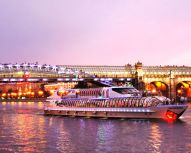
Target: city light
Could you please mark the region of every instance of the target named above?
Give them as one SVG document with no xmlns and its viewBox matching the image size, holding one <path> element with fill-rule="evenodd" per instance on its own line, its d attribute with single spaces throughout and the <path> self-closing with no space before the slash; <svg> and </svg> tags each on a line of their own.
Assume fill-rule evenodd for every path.
<svg viewBox="0 0 191 153">
<path fill-rule="evenodd" d="M 38 95 L 41 96 L 45 93 L 44 92 L 40 90 L 39 92 L 38 90 Z"/>
<path fill-rule="evenodd" d="M 177 91 L 178 94 L 181 94 L 182 92 L 179 88 Z"/>
<path fill-rule="evenodd" d="M 152 93 L 156 93 L 156 89 L 154 89 L 153 88 Z"/>
<path fill-rule="evenodd" d="M 176 91 L 172 93 L 172 97 L 182 94 L 191 97 L 191 90 L 189 80 L 191 79 L 190 74 L 190 67 L 184 67 L 184 71 L 181 67 L 177 66 L 173 68 L 169 66 L 165 67 L 152 66 L 144 67 L 143 69 L 142 64 L 131 65 L 119 66 L 77 66 L 69 65 L 65 67 L 64 65 L 60 66 L 51 66 L 47 64 L 41 65 L 37 63 L 23 63 L 21 64 L 0 64 L 0 71 L 2 71 L 2 77 L 0 81 L 5 82 L 16 83 L 16 87 L 10 87 L 17 95 L 8 95 L 4 96 L 10 98 L 14 97 L 16 98 L 29 97 L 39 97 L 38 90 L 42 90 L 46 92 L 44 92 L 43 96 L 49 96 L 46 93 L 52 94 L 48 91 L 58 89 L 60 88 L 57 86 L 62 86 L 66 89 L 74 88 L 80 81 L 87 81 L 86 77 L 95 81 L 110 81 L 114 82 L 117 81 L 119 82 L 112 85 L 119 85 L 120 81 L 127 85 L 125 82 L 129 81 L 133 86 L 134 84 L 133 80 L 135 76 L 136 69 L 142 70 L 142 73 L 139 74 L 142 79 L 141 81 L 145 84 L 143 91 L 144 90 L 150 91 L 151 94 L 156 94 L 158 93 L 165 96 L 169 96 L 170 85 L 169 72 L 170 69 L 171 73 L 171 83 L 175 85 Z M 45 89 L 38 87 L 31 87 L 34 89 L 23 89 L 19 90 L 19 86 L 16 90 L 17 83 L 18 82 L 26 84 L 26 88 L 29 88 L 27 83 L 41 84 L 46 82 L 48 84 L 43 86 Z M 184 87 L 180 94 L 179 88 L 177 84 L 181 83 Z M 30 94 L 25 94 L 29 91 L 34 92 L 34 95 Z M 61 83 L 65 82 L 65 84 L 59 85 L 55 85 L 59 82 Z M 62 74 L 57 73 L 62 69 L 63 70 Z M 81 77 L 78 79 L 74 78 L 76 75 Z M 8 89 L 3 90 L 2 92 L 8 93 L 7 91 Z M 53 85 L 49 82 L 54 82 L 54 85 Z M 4 73 L 8 70 L 9 73 Z M 75 84 L 70 83 L 73 81 Z M 3 97 L 2 94 L 0 96 Z"/>
<path fill-rule="evenodd" d="M 4 93 L 3 92 L 2 97 L 4 97 L 8 94 Z"/>
</svg>

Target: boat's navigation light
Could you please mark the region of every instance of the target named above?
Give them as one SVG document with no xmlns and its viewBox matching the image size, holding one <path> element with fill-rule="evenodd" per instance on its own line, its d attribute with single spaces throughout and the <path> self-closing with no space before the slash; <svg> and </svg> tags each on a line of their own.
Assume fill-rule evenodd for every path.
<svg viewBox="0 0 191 153">
<path fill-rule="evenodd" d="M 171 111 L 167 111 L 166 114 L 166 119 L 169 120 L 176 120 L 177 118 L 177 114 Z"/>
</svg>

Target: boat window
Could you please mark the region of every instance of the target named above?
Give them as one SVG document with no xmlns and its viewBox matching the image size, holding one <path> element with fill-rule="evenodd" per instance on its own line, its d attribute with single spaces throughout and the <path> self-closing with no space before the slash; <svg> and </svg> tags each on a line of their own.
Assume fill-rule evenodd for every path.
<svg viewBox="0 0 191 153">
<path fill-rule="evenodd" d="M 112 88 L 112 90 L 118 93 L 122 94 L 126 94 L 139 93 L 139 91 L 134 88 Z"/>
</svg>

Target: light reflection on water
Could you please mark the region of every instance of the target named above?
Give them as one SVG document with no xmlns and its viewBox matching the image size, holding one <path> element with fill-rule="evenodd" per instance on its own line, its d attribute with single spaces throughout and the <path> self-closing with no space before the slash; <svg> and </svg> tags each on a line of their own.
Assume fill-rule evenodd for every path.
<svg viewBox="0 0 191 153">
<path fill-rule="evenodd" d="M 189 153 L 191 149 L 191 108 L 188 109 L 181 119 L 173 123 L 169 123 L 165 121 L 155 120 L 150 120 L 104 119 L 82 118 L 55 116 L 43 116 L 43 102 L 2 102 L 0 105 L 0 152 L 37 152 L 48 153 L 57 152 L 78 153 L 91 152 L 95 153 L 104 152 L 117 152 L 121 153 L 125 152 L 142 153 L 149 153 L 147 152 L 156 153 L 160 152 L 175 153 Z"/>
</svg>

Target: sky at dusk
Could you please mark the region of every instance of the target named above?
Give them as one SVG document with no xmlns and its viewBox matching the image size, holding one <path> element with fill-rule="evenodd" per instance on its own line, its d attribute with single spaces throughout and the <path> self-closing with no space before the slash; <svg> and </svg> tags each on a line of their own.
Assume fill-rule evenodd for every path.
<svg viewBox="0 0 191 153">
<path fill-rule="evenodd" d="M 42 64 L 61 65 L 71 64 L 74 65 L 117 65 L 134 64 L 139 61 L 148 66 L 163 65 L 184 65 L 191 66 L 191 0 L 0 0 L 0 63 L 7 63 L 38 62 Z"/>
</svg>

